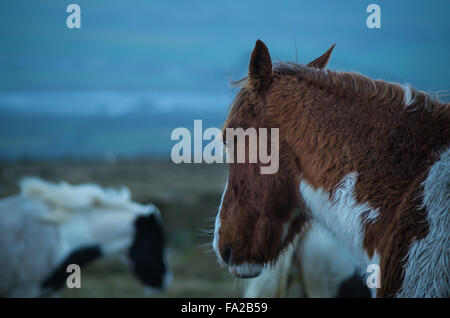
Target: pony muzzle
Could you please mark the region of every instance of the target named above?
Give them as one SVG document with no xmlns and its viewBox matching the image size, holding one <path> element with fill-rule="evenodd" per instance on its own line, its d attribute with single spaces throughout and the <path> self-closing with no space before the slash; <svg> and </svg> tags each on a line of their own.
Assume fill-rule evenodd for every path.
<svg viewBox="0 0 450 318">
<path fill-rule="evenodd" d="M 261 272 L 264 266 L 264 265 L 253 263 L 245 262 L 238 265 L 234 264 L 233 253 L 233 249 L 229 246 L 225 246 L 221 253 L 223 261 L 227 264 L 228 271 L 234 276 L 240 278 L 252 278 L 258 276 Z"/>
<path fill-rule="evenodd" d="M 230 273 L 232 275 L 239 278 L 252 278 L 256 277 L 260 275 L 264 267 L 265 266 L 261 264 L 249 263 L 245 262 L 245 263 L 239 265 L 229 264 L 228 266 L 228 270 Z"/>
</svg>

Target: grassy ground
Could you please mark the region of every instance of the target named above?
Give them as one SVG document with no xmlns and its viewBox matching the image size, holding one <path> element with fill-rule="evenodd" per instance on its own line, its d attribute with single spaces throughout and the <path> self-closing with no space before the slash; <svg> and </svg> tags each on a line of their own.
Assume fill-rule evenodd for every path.
<svg viewBox="0 0 450 318">
<path fill-rule="evenodd" d="M 227 170 L 225 165 L 200 165 L 188 164 L 176 165 L 169 161 L 155 160 L 134 160 L 111 163 L 99 162 L 42 162 L 0 163 L 0 198 L 19 192 L 17 181 L 23 176 L 35 175 L 51 181 L 63 180 L 73 183 L 95 182 L 103 186 L 118 187 L 124 185 L 130 188 L 134 200 L 141 203 L 153 203 L 159 207 L 162 213 L 168 240 L 169 255 L 174 277 L 172 285 L 164 292 L 150 297 L 238 297 L 242 293 L 239 285 L 222 269 L 218 266 L 209 248 L 203 246 L 212 240 L 202 232 L 211 227 L 225 182 Z M 103 260 L 93 264 L 82 271 L 82 288 L 77 290 L 63 290 L 63 297 L 146 297 L 144 290 L 131 273 L 117 261 Z"/>
</svg>

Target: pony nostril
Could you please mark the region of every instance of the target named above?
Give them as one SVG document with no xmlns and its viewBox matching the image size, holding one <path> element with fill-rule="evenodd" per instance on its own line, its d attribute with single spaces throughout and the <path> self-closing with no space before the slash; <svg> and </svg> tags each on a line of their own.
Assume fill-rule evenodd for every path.
<svg viewBox="0 0 450 318">
<path fill-rule="evenodd" d="M 232 250 L 231 246 L 228 245 L 224 247 L 222 251 L 222 257 L 225 263 L 230 264 L 230 263 L 232 259 Z"/>
</svg>

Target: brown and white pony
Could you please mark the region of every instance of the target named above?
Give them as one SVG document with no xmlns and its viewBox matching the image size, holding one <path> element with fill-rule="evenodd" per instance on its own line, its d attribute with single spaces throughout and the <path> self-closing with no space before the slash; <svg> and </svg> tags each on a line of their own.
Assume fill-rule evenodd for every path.
<svg viewBox="0 0 450 318">
<path fill-rule="evenodd" d="M 261 163 L 230 163 L 228 180 L 216 220 L 213 247 L 221 264 L 237 277 L 256 277 L 265 266 L 275 263 L 281 253 L 312 219 L 324 226 L 357 261 L 363 273 L 370 264 L 380 265 L 380 284 L 374 293 L 379 297 L 450 297 L 450 291 L 450 107 L 413 88 L 371 79 L 356 73 L 337 72 L 324 69 L 334 46 L 317 59 L 306 65 L 280 63 L 273 68 L 267 47 L 259 39 L 252 53 L 248 77 L 239 82 L 242 87 L 234 101 L 224 128 L 279 128 L 279 171 L 274 174 L 260 174 Z M 294 208 L 300 204 L 306 208 L 307 213 L 294 214 Z"/>
<path fill-rule="evenodd" d="M 370 291 L 366 284 L 361 278 L 357 267 L 352 256 L 346 250 L 341 248 L 338 242 L 328 231 L 318 224 L 313 222 L 310 229 L 304 230 L 279 257 L 275 265 L 264 269 L 258 277 L 245 280 L 244 297 L 249 298 L 270 297 L 297 298 L 301 297 L 310 298 L 370 298 Z"/>
</svg>

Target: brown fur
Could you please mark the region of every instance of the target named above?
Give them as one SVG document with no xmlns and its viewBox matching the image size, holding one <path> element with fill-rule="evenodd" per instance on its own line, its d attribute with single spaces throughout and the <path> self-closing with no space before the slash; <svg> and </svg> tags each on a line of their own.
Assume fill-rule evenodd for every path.
<svg viewBox="0 0 450 318">
<path fill-rule="evenodd" d="M 428 233 L 425 211 L 417 209 L 421 202 L 421 183 L 425 180 L 429 167 L 438 159 L 437 152 L 450 145 L 450 106 L 431 99 L 424 93 L 412 90 L 414 101 L 409 107 L 404 105 L 404 91 L 399 85 L 371 79 L 355 73 L 340 73 L 327 70 L 322 70 L 328 61 L 332 48 L 307 66 L 295 64 L 278 64 L 269 75 L 267 69 L 270 56 L 263 42 L 257 44 L 251 58 L 249 77 L 240 82 L 243 87 L 234 102 L 224 127 L 260 127 L 280 129 L 280 167 L 278 173 L 273 175 L 259 175 L 259 164 L 230 164 L 229 183 L 222 205 L 219 250 L 226 245 L 232 246 L 236 265 L 245 261 L 261 263 L 274 261 L 287 242 L 281 242 L 282 225 L 292 217 L 292 210 L 301 200 L 298 194 L 300 181 L 305 180 L 315 188 L 322 188 L 332 195 L 340 181 L 348 173 L 355 172 L 359 175 L 355 190 L 357 203 L 367 203 L 381 213 L 375 222 L 365 224 L 364 247 L 370 257 L 376 252 L 380 255 L 381 287 L 377 292 L 377 296 L 394 296 L 399 289 L 403 278 L 403 260 L 413 240 L 423 238 Z M 306 224 L 307 219 L 305 215 L 297 217 L 291 228 L 289 240 Z"/>
</svg>

